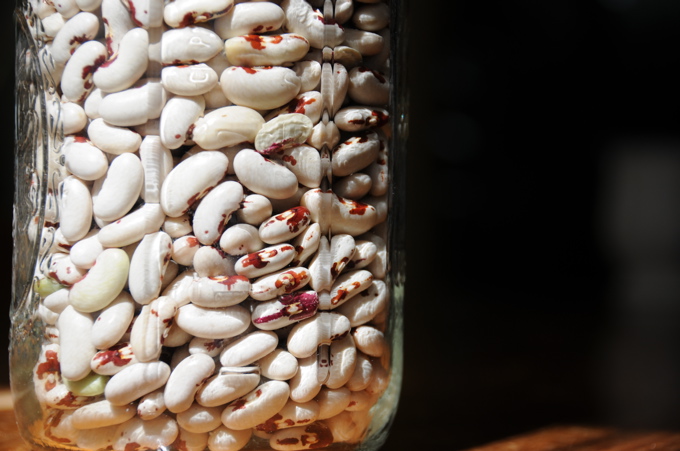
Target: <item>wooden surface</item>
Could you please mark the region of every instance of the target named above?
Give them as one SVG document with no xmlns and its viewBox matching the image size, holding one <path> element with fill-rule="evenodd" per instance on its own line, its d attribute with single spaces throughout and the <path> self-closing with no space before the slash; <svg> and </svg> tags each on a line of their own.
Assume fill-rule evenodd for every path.
<svg viewBox="0 0 680 451">
<path fill-rule="evenodd" d="M 570 426 L 556 426 L 522 435 L 468 450 L 469 451 L 639 451 L 654 450 L 673 451 L 680 450 L 680 433 L 666 432 L 624 432 L 613 429 Z"/>
<path fill-rule="evenodd" d="M 31 449 L 22 439 L 18 430 L 12 408 L 12 401 L 9 389 L 0 389 L 0 451 L 31 451 Z"/>
<path fill-rule="evenodd" d="M 623 432 L 615 429 L 574 426 L 554 426 L 467 450 L 468 451 L 644 451 L 648 450 L 661 451 L 680 451 L 680 433 L 655 431 L 651 432 Z M 0 451 L 32 451 L 30 447 L 23 442 L 17 427 L 12 407 L 12 402 L 9 390 L 0 388 Z M 403 451 L 383 449 L 382 451 Z"/>
</svg>

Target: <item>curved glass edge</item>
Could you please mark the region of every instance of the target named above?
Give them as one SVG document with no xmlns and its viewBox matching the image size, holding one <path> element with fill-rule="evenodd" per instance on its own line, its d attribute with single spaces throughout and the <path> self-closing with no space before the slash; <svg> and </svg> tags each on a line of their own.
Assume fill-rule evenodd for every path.
<svg viewBox="0 0 680 451">
<path fill-rule="evenodd" d="M 43 413 L 36 396 L 33 381 L 33 367 L 44 339 L 44 323 L 35 315 L 41 298 L 34 288 L 37 281 L 37 269 L 52 243 L 54 229 L 46 217 L 47 204 L 57 193 L 58 177 L 53 176 L 50 161 L 59 162 L 62 138 L 59 115 L 59 101 L 49 100 L 56 91 L 54 83 L 40 65 L 50 63 L 41 61 L 41 50 L 44 44 L 39 37 L 42 27 L 40 19 L 34 15 L 30 3 L 26 0 L 17 0 L 14 13 L 15 33 L 15 91 L 14 172 L 15 192 L 13 210 L 13 259 L 12 296 L 10 308 L 11 322 L 9 354 L 11 372 L 10 381 L 19 431 L 25 440 L 32 443 L 32 449 L 41 450 L 51 449 L 36 441 L 43 435 L 41 429 Z"/>
<path fill-rule="evenodd" d="M 391 185 L 388 195 L 389 212 L 387 238 L 389 265 L 387 282 L 390 288 L 390 311 L 389 322 L 386 332 L 391 351 L 390 382 L 388 388 L 379 401 L 371 410 L 373 419 L 366 438 L 355 450 L 360 451 L 376 451 L 386 442 L 389 431 L 397 413 L 402 384 L 404 358 L 403 351 L 404 329 L 403 305 L 405 297 L 406 245 L 406 179 L 405 168 L 407 147 L 409 94 L 404 68 L 406 59 L 408 35 L 407 12 L 408 2 L 405 0 L 390 0 L 390 7 L 390 78 L 392 85 L 390 96 L 391 138 L 388 166 L 391 179 Z"/>
</svg>

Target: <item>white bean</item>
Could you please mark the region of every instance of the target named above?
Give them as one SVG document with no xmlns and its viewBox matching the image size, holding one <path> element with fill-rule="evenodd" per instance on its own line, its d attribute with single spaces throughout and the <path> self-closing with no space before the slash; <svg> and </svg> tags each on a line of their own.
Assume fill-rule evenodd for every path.
<svg viewBox="0 0 680 451">
<path fill-rule="evenodd" d="M 350 380 L 353 375 L 357 361 L 357 349 L 354 340 L 351 335 L 347 336 L 339 340 L 334 341 L 330 346 L 329 376 L 325 383 L 326 387 L 333 389 L 338 389 L 344 386 Z"/>
<path fill-rule="evenodd" d="M 199 117 L 202 116 L 205 108 L 205 102 L 202 96 L 177 96 L 168 100 L 163 108 L 160 118 L 160 135 L 163 145 L 170 149 L 178 149 L 187 139 L 190 128 Z"/>
<path fill-rule="evenodd" d="M 223 48 L 223 41 L 218 35 L 207 29 L 193 26 L 183 28 L 173 29 L 163 33 L 161 44 L 161 60 L 163 64 L 168 65 L 192 64 L 205 62 L 216 56 Z"/>
<path fill-rule="evenodd" d="M 218 428 L 221 424 L 221 415 L 222 409 L 219 407 L 206 407 L 199 405 L 201 404 L 194 403 L 187 409 L 177 414 L 177 421 L 180 427 L 192 433 L 205 433 L 210 432 Z"/>
<path fill-rule="evenodd" d="M 274 416 L 267 420 L 267 421 L 256 426 L 255 429 L 264 433 L 271 434 L 279 430 L 312 423 L 317 420 L 319 412 L 319 404 L 315 401 L 310 401 L 303 403 L 299 403 L 292 401 L 288 401 L 284 407 Z"/>
<path fill-rule="evenodd" d="M 54 254 L 48 261 L 47 259 L 48 266 L 45 271 L 51 279 L 62 285 L 69 287 L 77 283 L 83 279 L 87 273 L 86 270 L 77 267 L 72 261 L 68 255 L 64 254 Z"/>
<path fill-rule="evenodd" d="M 239 303 L 246 299 L 249 293 L 250 285 L 248 278 L 242 276 L 235 275 L 231 276 L 220 276 L 202 277 L 195 279 L 189 288 L 189 296 L 192 303 L 200 307 L 215 308 L 228 307 Z"/>
<path fill-rule="evenodd" d="M 241 257 L 236 263 L 234 269 L 237 274 L 250 278 L 258 277 L 281 269 L 288 265 L 293 259 L 296 253 L 295 248 L 289 244 L 281 244 L 262 249 L 262 250 Z"/>
<path fill-rule="evenodd" d="M 181 441 L 187 451 L 204 451 L 208 445 L 209 436 L 208 433 L 197 433 L 191 432 L 179 426 L 179 435 L 176 441 Z"/>
<path fill-rule="evenodd" d="M 284 20 L 284 14 L 282 9 L 274 3 L 270 2 L 249 2 L 245 3 L 237 3 L 234 7 L 231 13 L 217 19 L 214 24 L 216 33 L 224 40 L 242 35 L 271 32 L 280 28 Z"/>
<path fill-rule="evenodd" d="M 178 217 L 183 215 L 197 200 L 202 198 L 207 192 L 217 185 L 224 176 L 228 163 L 228 159 L 224 154 L 214 151 L 207 151 L 198 153 L 179 164 L 168 174 L 163 183 L 161 190 L 161 205 L 165 213 L 171 217 Z"/>
<path fill-rule="evenodd" d="M 102 177 L 106 174 L 108 167 L 108 161 L 104 153 L 90 142 L 83 138 L 76 138 L 74 141 L 64 146 L 62 150 L 65 156 L 64 161 L 66 169 L 74 175 L 82 180 L 91 181 L 96 180 Z"/>
<path fill-rule="evenodd" d="M 103 91 L 108 92 L 116 92 L 124 90 L 132 86 L 145 73 L 148 66 L 148 57 L 149 35 L 147 31 L 142 28 L 133 28 L 125 33 L 120 41 L 118 49 L 112 57 L 98 68 L 93 77 L 94 84 Z"/>
<path fill-rule="evenodd" d="M 182 329 L 195 336 L 205 338 L 212 338 L 216 339 L 233 337 L 238 335 L 246 330 L 250 323 L 250 314 L 244 307 L 237 305 L 229 307 L 217 309 L 207 309 L 196 306 L 191 303 L 180 308 L 177 313 L 175 320 Z"/>
<path fill-rule="evenodd" d="M 92 341 L 97 349 L 107 349 L 119 342 L 127 330 L 133 318 L 135 306 L 132 298 L 127 292 L 123 291 L 106 307 L 101 311 L 93 325 L 92 332 Z"/>
<path fill-rule="evenodd" d="M 254 192 L 271 198 L 280 199 L 284 199 L 290 197 L 296 193 L 298 185 L 298 181 L 294 174 L 288 169 L 266 158 L 254 150 L 248 149 L 244 149 L 235 156 L 233 164 L 235 172 L 240 182 L 247 188 Z"/>
<path fill-rule="evenodd" d="M 133 20 L 137 25 L 146 28 L 160 27 L 162 25 L 163 17 L 163 0 L 121 0 L 130 12 Z"/>
<path fill-rule="evenodd" d="M 72 418 L 73 426 L 78 429 L 91 429 L 120 424 L 134 417 L 136 413 L 136 409 L 134 405 L 119 406 L 115 406 L 106 400 L 102 400 L 77 409 L 74 413 Z"/>
<path fill-rule="evenodd" d="M 274 216 L 260 225 L 259 232 L 262 241 L 269 244 L 275 244 L 290 240 L 303 232 L 310 222 L 310 212 L 306 207 L 296 207 Z"/>
<path fill-rule="evenodd" d="M 164 397 L 167 409 L 174 413 L 183 412 L 191 407 L 194 397 L 204 380 L 211 376 L 215 367 L 215 363 L 211 357 L 205 354 L 193 354 L 181 361 L 173 370 L 166 384 L 165 388 Z"/>
<path fill-rule="evenodd" d="M 125 285 L 128 276 L 129 266 L 129 260 L 127 254 L 122 249 L 106 249 L 96 258 L 96 263 L 89 271 L 85 278 L 72 286 L 69 296 L 70 304 L 80 312 L 94 312 L 106 307 L 120 294 Z M 99 237 L 101 238 L 101 231 Z"/>
<path fill-rule="evenodd" d="M 142 419 L 146 421 L 157 418 L 165 412 L 166 408 L 164 398 L 164 389 L 161 388 L 143 396 L 140 400 L 137 406 L 137 415 Z"/>
<path fill-rule="evenodd" d="M 235 224 L 224 231 L 220 238 L 219 244 L 221 249 L 228 254 L 237 256 L 247 254 L 258 251 L 264 247 L 264 243 L 260 239 L 258 229 L 251 225 L 247 224 Z M 241 203 L 246 205 L 255 201 L 254 196 L 265 199 L 263 196 L 255 195 L 245 197 L 247 198 Z M 268 214 L 264 216 L 265 218 L 271 215 L 271 209 Z"/>
<path fill-rule="evenodd" d="M 61 313 L 57 322 L 57 326 L 60 334 L 60 346 L 59 357 L 61 372 L 64 378 L 75 381 L 82 379 L 90 373 L 90 361 L 96 353 L 96 349 L 92 342 L 91 333 L 94 320 L 90 314 L 80 312 L 71 306 L 64 309 Z"/>
<path fill-rule="evenodd" d="M 170 258 L 172 246 L 171 238 L 165 232 L 157 232 L 155 233 L 146 235 L 136 249 L 130 262 L 129 290 L 136 302 L 144 305 L 157 297 L 161 290 L 161 285 L 164 273 Z"/>
<path fill-rule="evenodd" d="M 389 8 L 387 4 L 383 3 L 374 3 L 376 4 L 361 5 L 356 11 L 352 17 L 353 22 L 359 29 L 369 31 L 378 31 L 388 26 L 389 22 Z"/>
<path fill-rule="evenodd" d="M 281 5 L 286 17 L 286 26 L 289 31 L 303 35 L 308 39 L 312 47 L 321 49 L 325 46 L 333 48 L 341 43 L 344 39 L 345 30 L 338 24 L 326 24 L 321 12 L 313 10 L 312 6 L 304 0 L 284 0 Z"/>
<path fill-rule="evenodd" d="M 137 133 L 129 129 L 108 124 L 99 117 L 92 121 L 88 127 L 88 134 L 91 141 L 100 149 L 108 154 L 117 155 L 135 152 L 139 149 L 143 138 Z"/>
<path fill-rule="evenodd" d="M 310 47 L 309 43 L 305 37 L 295 33 L 289 33 L 278 35 L 268 35 L 264 36 L 252 34 L 230 38 L 225 43 L 225 53 L 230 63 L 236 66 L 278 66 L 295 62 L 305 57 Z"/>
<path fill-rule="evenodd" d="M 76 241 L 84 237 L 89 231 L 92 218 L 92 207 L 90 191 L 88 186 L 81 180 L 73 176 L 68 176 L 62 183 L 60 187 L 60 228 L 65 238 L 70 241 Z"/>
<path fill-rule="evenodd" d="M 227 99 L 236 105 L 248 107 L 258 110 L 266 110 L 280 107 L 293 99 L 300 92 L 301 81 L 294 71 L 285 67 L 277 66 L 250 67 L 232 66 L 223 72 L 220 79 L 220 84 Z"/>
<path fill-rule="evenodd" d="M 273 212 L 271 201 L 265 196 L 258 194 L 252 194 L 245 197 L 241 209 L 237 211 L 237 217 L 240 221 L 249 225 L 258 225 L 271 216 Z M 233 255 L 239 255 L 238 253 Z"/>
<path fill-rule="evenodd" d="M 191 233 L 192 229 L 190 218 L 186 213 L 182 215 L 177 217 L 167 217 L 163 223 L 162 228 L 170 237 L 174 238 L 178 238 Z"/>
<path fill-rule="evenodd" d="M 258 361 L 257 363 L 263 376 L 269 379 L 286 381 L 291 379 L 298 372 L 298 361 L 292 354 L 282 349 L 276 349 Z"/>
<path fill-rule="evenodd" d="M 222 423 L 228 428 L 236 430 L 242 430 L 252 428 L 265 421 L 278 412 L 284 407 L 289 398 L 290 389 L 287 383 L 280 381 L 269 381 L 260 385 L 248 394 L 227 405 L 222 414 Z"/>
<path fill-rule="evenodd" d="M 145 79 L 137 83 L 132 87 L 115 93 L 109 94 L 103 98 L 99 106 L 99 114 L 108 124 L 118 126 L 133 126 L 145 124 L 150 120 L 159 118 L 167 99 L 166 91 L 158 80 L 150 79 Z"/>
<path fill-rule="evenodd" d="M 379 280 L 374 280 L 371 285 L 365 291 L 363 295 L 354 298 L 334 311 L 345 316 L 349 320 L 352 327 L 357 327 L 370 321 L 377 315 L 386 308 L 389 299 L 387 287 L 383 281 Z"/>
<path fill-rule="evenodd" d="M 240 208 L 240 204 L 243 198 L 243 188 L 240 183 L 232 181 L 227 181 L 217 186 L 206 195 L 196 209 L 193 218 L 193 226 L 194 234 L 201 243 L 207 245 L 212 245 L 219 239 L 226 224 L 231 218 L 232 214 Z"/>
<path fill-rule="evenodd" d="M 341 197 L 353 200 L 360 200 L 369 193 L 372 187 L 372 180 L 370 175 L 363 173 L 357 172 L 341 178 L 333 184 L 333 191 Z"/>
<path fill-rule="evenodd" d="M 232 430 L 223 425 L 218 428 L 209 434 L 208 447 L 210 451 L 237 451 L 243 448 L 249 442 L 252 435 L 252 430 L 248 429 L 240 430 Z"/>
<path fill-rule="evenodd" d="M 63 120 L 63 131 L 65 135 L 76 134 L 83 130 L 87 124 L 87 116 L 82 106 L 73 102 L 62 102 L 61 108 L 62 108 L 61 112 Z"/>
<path fill-rule="evenodd" d="M 260 329 L 267 330 L 274 330 L 282 328 L 311 317 L 316 313 L 319 304 L 318 295 L 315 291 L 309 291 L 305 292 L 298 292 L 281 296 L 277 300 L 261 302 L 254 307 L 252 314 L 252 321 L 254 325 Z"/>
<path fill-rule="evenodd" d="M 148 203 L 118 220 L 107 225 L 101 229 L 98 235 L 98 239 L 104 247 L 122 247 L 140 241 L 146 234 L 155 232 L 159 229 L 165 218 L 164 212 L 159 204 Z"/>
<path fill-rule="evenodd" d="M 128 31 L 135 27 L 131 17 L 124 5 L 120 0 L 102 0 L 101 5 L 101 13 L 105 27 L 106 43 L 109 57 L 117 53 L 122 39 Z"/>
<path fill-rule="evenodd" d="M 262 277 L 254 281 L 251 286 L 250 295 L 253 299 L 260 301 L 264 301 L 273 299 L 280 295 L 289 294 L 307 285 L 310 279 L 309 271 L 305 268 L 301 267 L 296 267 L 270 274 Z"/>
<path fill-rule="evenodd" d="M 160 202 L 160 192 L 162 184 L 166 176 L 172 169 L 173 165 L 172 156 L 169 150 L 163 146 L 159 136 L 148 135 L 144 138 L 139 150 L 139 154 L 144 172 L 144 184 L 141 192 L 141 196 L 146 202 L 155 203 Z"/>
<path fill-rule="evenodd" d="M 143 306 L 141 311 L 135 320 L 130 335 L 130 342 L 134 354 L 140 362 L 147 362 L 157 360 L 161 353 L 164 339 L 167 333 L 177 309 L 176 303 L 170 297 L 160 297 Z"/>
<path fill-rule="evenodd" d="M 256 150 L 264 155 L 280 154 L 284 150 L 302 144 L 307 141 L 312 132 L 313 126 L 311 119 L 303 114 L 297 113 L 291 113 L 287 114 L 281 114 L 266 122 L 258 132 L 254 142 Z"/>
<path fill-rule="evenodd" d="M 106 387 L 105 392 L 106 399 L 114 405 L 122 406 L 128 404 L 161 387 L 165 384 L 170 374 L 170 368 L 166 363 L 159 361 L 154 362 L 141 363 L 136 363 L 128 366 L 113 376 L 109 381 Z"/>
<path fill-rule="evenodd" d="M 345 316 L 335 313 L 321 312 L 313 317 L 303 321 L 294 326 L 289 335 L 287 341 L 288 351 L 296 357 L 302 359 L 310 356 L 316 353 L 318 347 L 322 345 L 329 345 L 333 342 L 343 338 L 350 332 L 350 322 Z"/>
<path fill-rule="evenodd" d="M 87 12 L 79 12 L 67 20 L 54 38 L 50 51 L 55 64 L 62 67 L 68 60 L 76 49 L 84 42 L 93 40 L 97 33 L 99 28 L 99 19 L 94 14 Z"/>
<path fill-rule="evenodd" d="M 225 368 L 223 366 L 218 374 L 212 377 L 204 384 L 200 387 L 196 397 L 197 402 L 201 405 L 207 407 L 212 407 L 221 406 L 249 393 L 260 383 L 260 375 L 257 367 Z"/>
<path fill-rule="evenodd" d="M 143 185 L 144 171 L 140 160 L 135 154 L 128 153 L 117 156 L 113 159 L 105 177 L 96 182 L 93 188 L 93 197 L 97 195 L 93 202 L 93 214 L 103 220 L 112 221 L 120 218 L 129 212 L 139 197 Z"/>
<path fill-rule="evenodd" d="M 319 86 L 321 75 L 321 65 L 319 62 L 311 60 L 297 61 L 293 66 L 293 69 L 300 79 L 301 81 L 301 92 L 306 92 L 314 90 Z"/>
<path fill-rule="evenodd" d="M 225 367 L 236 367 L 248 365 L 264 357 L 276 349 L 278 342 L 278 337 L 275 333 L 266 331 L 254 331 L 228 344 L 222 351 L 220 355 L 220 363 Z"/>
<path fill-rule="evenodd" d="M 123 342 L 112 346 L 108 349 L 97 352 L 90 362 L 90 367 L 94 373 L 106 376 L 111 376 L 121 371 L 125 368 L 139 362 L 134 355 L 131 347 L 129 343 Z"/>
<path fill-rule="evenodd" d="M 348 93 L 352 100 L 360 104 L 371 105 L 385 105 L 389 102 L 390 85 L 385 76 L 377 71 L 362 67 L 354 67 L 349 74 L 349 86 Z"/>
<path fill-rule="evenodd" d="M 233 7 L 234 0 L 177 0 L 166 5 L 163 11 L 163 16 L 166 23 L 170 26 L 176 28 L 203 22 L 223 16 L 230 12 Z"/>
<path fill-rule="evenodd" d="M 377 159 L 380 148 L 380 141 L 376 133 L 369 133 L 364 136 L 354 136 L 342 143 L 333 150 L 332 165 L 333 175 L 338 176 L 346 176 L 365 168 Z"/>
<path fill-rule="evenodd" d="M 145 421 L 140 418 L 133 418 L 118 426 L 116 433 L 117 439 L 113 446 L 114 451 L 124 451 L 129 444 L 134 443 L 139 447 L 151 449 L 157 449 L 170 446 L 175 440 L 179 433 L 178 427 L 176 421 L 168 415 L 162 415 L 157 418 Z M 126 0 L 131 2 L 134 0 Z"/>
<path fill-rule="evenodd" d="M 353 29 L 349 28 L 345 30 L 344 37 L 345 38 L 343 43 L 359 51 L 362 55 L 367 56 L 377 55 L 382 51 L 384 43 L 383 37 L 379 34 L 368 31 Z"/>
<path fill-rule="evenodd" d="M 315 399 L 318 403 L 320 408 L 318 416 L 319 420 L 327 419 L 339 414 L 347 408 L 350 402 L 350 398 L 351 394 L 349 390 L 345 388 L 331 389 L 323 387 Z"/>
<path fill-rule="evenodd" d="M 339 110 L 334 117 L 334 121 L 340 130 L 349 132 L 353 132 L 367 130 L 371 128 L 379 128 L 386 124 L 389 120 L 389 115 L 387 110 L 378 107 L 362 106 L 349 106 Z"/>
<path fill-rule="evenodd" d="M 194 64 L 196 65 L 176 66 L 170 66 L 163 68 L 161 76 L 165 89 L 174 94 L 184 96 L 193 96 L 205 94 L 207 93 L 218 84 L 218 75 L 211 67 L 206 64 Z"/>
<path fill-rule="evenodd" d="M 228 106 L 212 111 L 196 121 L 193 132 L 193 137 L 196 143 L 204 149 L 212 150 L 235 145 L 245 142 L 253 142 L 258 132 L 264 123 L 262 116 L 255 110 L 241 106 Z"/>
<path fill-rule="evenodd" d="M 219 250 L 211 246 L 203 246 L 198 249 L 194 255 L 193 265 L 196 272 L 200 277 L 219 277 L 235 275 L 234 266 L 235 261 L 230 257 Z"/>
<path fill-rule="evenodd" d="M 370 359 L 364 354 L 360 352 L 357 352 L 357 356 L 353 374 L 347 382 L 345 386 L 350 390 L 354 392 L 365 390 L 369 385 L 372 379 L 373 373 L 373 366 Z"/>
<path fill-rule="evenodd" d="M 77 48 L 65 66 L 61 82 L 62 91 L 65 97 L 74 102 L 82 102 L 93 88 L 92 75 L 98 66 L 103 62 L 106 57 L 106 47 L 97 41 L 88 41 Z"/>
<path fill-rule="evenodd" d="M 361 269 L 366 267 L 371 264 L 376 257 L 378 252 L 378 248 L 373 242 L 366 240 L 356 240 L 356 252 L 347 266 L 350 269 Z"/>
<path fill-rule="evenodd" d="M 341 274 L 333 284 L 328 294 L 325 293 L 320 297 L 319 310 L 327 310 L 337 308 L 365 290 L 370 286 L 373 280 L 373 276 L 368 270 L 354 270 Z"/>
</svg>

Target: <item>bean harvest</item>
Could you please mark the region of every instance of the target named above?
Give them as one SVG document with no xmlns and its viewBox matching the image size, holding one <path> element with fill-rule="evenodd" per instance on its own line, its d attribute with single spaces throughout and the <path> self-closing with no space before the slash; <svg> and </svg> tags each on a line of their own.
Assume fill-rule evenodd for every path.
<svg viewBox="0 0 680 451">
<path fill-rule="evenodd" d="M 28 53 L 39 68 L 44 115 L 56 132 L 34 138 L 47 149 L 44 165 L 33 174 L 35 186 L 44 188 L 44 208 L 32 217 L 30 231 L 39 248 L 29 291 L 40 336 L 29 373 L 38 418 L 26 425 L 33 443 L 55 449 L 132 451 L 153 450 L 193 451 L 363 449 L 368 438 L 385 434 L 398 398 L 400 353 L 393 329 L 400 312 L 395 306 L 390 253 L 394 183 L 391 172 L 394 120 L 390 22 L 394 16 L 390 3 L 379 0 L 24 0 L 20 9 L 33 45 Z"/>
</svg>

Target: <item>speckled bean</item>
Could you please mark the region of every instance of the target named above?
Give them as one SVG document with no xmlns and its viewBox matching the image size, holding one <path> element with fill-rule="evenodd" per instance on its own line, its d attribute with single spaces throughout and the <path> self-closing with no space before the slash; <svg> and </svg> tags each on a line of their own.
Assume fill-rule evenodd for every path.
<svg viewBox="0 0 680 451">
<path fill-rule="evenodd" d="M 240 208 L 240 204 L 243 199 L 243 188 L 240 183 L 233 181 L 228 181 L 218 185 L 209 192 L 202 200 L 196 209 L 193 216 L 193 229 L 195 237 L 204 245 L 211 245 L 220 239 L 224 228 L 226 224 L 231 218 L 232 214 Z"/>
<path fill-rule="evenodd" d="M 234 0 L 177 0 L 166 5 L 163 11 L 163 18 L 168 25 L 175 28 L 203 22 L 223 16 L 230 12 L 234 5 Z"/>
<path fill-rule="evenodd" d="M 168 174 L 163 183 L 161 190 L 161 205 L 165 213 L 171 217 L 178 217 L 183 215 L 196 201 L 204 196 L 210 190 L 217 185 L 224 176 L 228 165 L 228 159 L 224 154 L 214 151 L 207 151 L 198 153 L 179 164 Z"/>
<path fill-rule="evenodd" d="M 221 406 L 245 395 L 253 390 L 260 383 L 260 376 L 259 369 L 255 367 L 226 368 L 222 367 L 217 375 L 210 378 L 199 389 L 196 396 L 196 400 L 201 406 L 212 407 Z"/>
<path fill-rule="evenodd" d="M 344 316 L 337 313 L 321 312 L 313 317 L 303 321 L 294 326 L 289 335 L 287 341 L 287 347 L 289 352 L 300 359 L 308 357 L 314 354 L 319 346 L 324 345 L 329 345 L 333 342 L 343 338 L 350 332 L 350 321 Z"/>
<path fill-rule="evenodd" d="M 151 301 L 148 305 L 144 305 L 136 318 L 132 327 L 130 338 L 130 342 L 134 354 L 140 362 L 150 362 L 158 359 L 161 353 L 163 342 L 177 310 L 177 306 L 173 299 L 168 297 L 162 296 Z"/>
<path fill-rule="evenodd" d="M 222 423 L 228 428 L 236 430 L 242 430 L 252 428 L 265 421 L 281 410 L 285 405 L 289 398 L 290 389 L 287 383 L 280 381 L 268 381 L 258 386 L 255 390 L 227 405 L 222 414 Z"/>
<path fill-rule="evenodd" d="M 92 342 L 97 349 L 107 349 L 119 342 L 127 330 L 133 318 L 135 308 L 133 299 L 127 292 L 122 291 L 109 305 L 100 312 L 92 328 Z"/>
<path fill-rule="evenodd" d="M 270 2 L 247 2 L 235 4 L 232 13 L 216 19 L 214 25 L 216 33 L 224 40 L 241 35 L 269 32 L 280 28 L 284 20 L 284 14 L 282 9 L 274 3 Z"/>
</svg>

